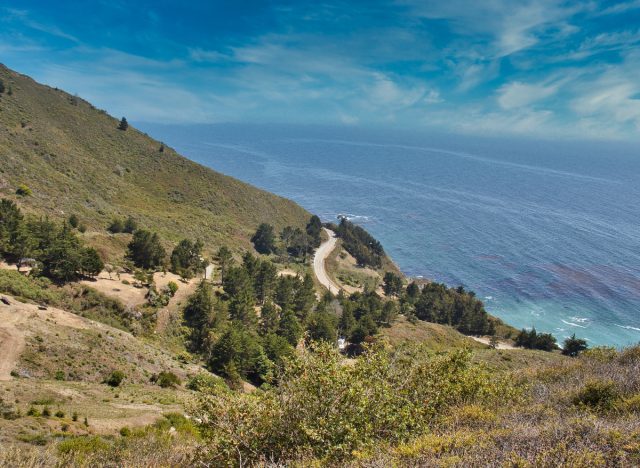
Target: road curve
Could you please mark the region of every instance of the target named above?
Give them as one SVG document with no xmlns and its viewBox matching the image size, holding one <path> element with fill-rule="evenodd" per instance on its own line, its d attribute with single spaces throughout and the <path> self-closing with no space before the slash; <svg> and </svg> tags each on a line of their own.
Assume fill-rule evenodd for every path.
<svg viewBox="0 0 640 468">
<path fill-rule="evenodd" d="M 313 260 L 313 270 L 319 282 L 333 294 L 338 294 L 341 288 L 336 283 L 332 281 L 327 273 L 325 266 L 325 259 L 329 256 L 336 246 L 337 238 L 335 233 L 327 228 L 323 228 L 329 237 L 329 239 L 321 244 L 316 251 Z"/>
</svg>

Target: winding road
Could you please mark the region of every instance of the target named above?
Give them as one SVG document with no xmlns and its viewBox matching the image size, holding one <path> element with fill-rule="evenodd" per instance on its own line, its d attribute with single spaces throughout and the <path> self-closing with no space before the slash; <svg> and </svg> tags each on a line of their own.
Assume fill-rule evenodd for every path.
<svg viewBox="0 0 640 468">
<path fill-rule="evenodd" d="M 335 233 L 327 228 L 323 228 L 328 235 L 329 239 L 321 244 L 316 251 L 313 260 L 313 270 L 319 282 L 333 294 L 338 294 L 341 288 L 333 281 L 332 281 L 327 273 L 325 265 L 326 258 L 329 256 L 336 246 L 337 238 Z"/>
</svg>

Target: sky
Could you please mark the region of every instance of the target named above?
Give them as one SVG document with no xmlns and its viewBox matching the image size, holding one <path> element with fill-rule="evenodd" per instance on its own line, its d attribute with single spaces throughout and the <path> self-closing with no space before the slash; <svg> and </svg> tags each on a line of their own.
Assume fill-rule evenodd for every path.
<svg viewBox="0 0 640 468">
<path fill-rule="evenodd" d="M 116 116 L 126 116 L 130 121 L 171 123 L 266 122 L 434 129 L 457 133 L 529 136 L 551 138 L 640 140 L 640 0 L 567 2 L 555 0 L 449 0 L 283 1 L 106 0 L 0 1 L 0 62 L 37 80 L 79 95 Z"/>
</svg>

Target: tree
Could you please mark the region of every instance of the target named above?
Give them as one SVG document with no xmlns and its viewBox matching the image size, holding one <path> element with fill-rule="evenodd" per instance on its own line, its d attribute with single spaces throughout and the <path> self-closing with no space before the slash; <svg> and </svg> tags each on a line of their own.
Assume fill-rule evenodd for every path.
<svg viewBox="0 0 640 468">
<path fill-rule="evenodd" d="M 186 323 L 191 329 L 190 339 L 192 348 L 197 351 L 202 351 L 207 347 L 209 334 L 210 330 L 221 328 L 226 321 L 226 310 L 219 301 L 217 301 L 213 293 L 211 285 L 205 281 L 201 281 L 196 290 L 189 298 L 186 306 L 184 310 L 184 318 Z"/>
<path fill-rule="evenodd" d="M 315 341 L 325 341 L 331 343 L 335 343 L 337 340 L 337 333 L 335 316 L 332 315 L 326 312 L 315 312 L 310 318 L 308 328 L 309 338 Z"/>
<path fill-rule="evenodd" d="M 389 297 L 392 296 L 397 296 L 401 293 L 403 285 L 402 282 L 402 278 L 398 275 L 392 272 L 386 272 L 383 279 L 384 283 L 383 287 L 385 295 Z"/>
<path fill-rule="evenodd" d="M 271 364 L 266 355 L 256 336 L 237 326 L 231 326 L 212 347 L 211 358 L 208 363 L 212 371 L 232 379 L 237 378 L 235 374 L 240 377 L 248 379 L 253 383 L 259 385 L 268 378 L 271 370 Z"/>
<path fill-rule="evenodd" d="M 171 268 L 173 272 L 187 279 L 194 277 L 200 271 L 204 268 L 204 263 L 202 259 L 202 255 L 203 243 L 199 240 L 194 243 L 185 238 L 175 247 L 171 255 Z"/>
<path fill-rule="evenodd" d="M 254 286 L 257 299 L 260 304 L 264 304 L 266 300 L 273 297 L 277 279 L 277 270 L 274 264 L 269 261 L 264 261 L 260 263 L 255 276 Z"/>
<path fill-rule="evenodd" d="M 259 253 L 267 255 L 275 251 L 275 239 L 274 230 L 273 226 L 267 223 L 261 223 L 255 233 L 251 239 L 251 241 L 254 245 L 255 248 Z"/>
<path fill-rule="evenodd" d="M 136 230 L 131 241 L 128 245 L 128 250 L 127 257 L 134 262 L 134 265 L 140 268 L 151 269 L 155 269 L 162 265 L 166 257 L 166 250 L 162 247 L 158 234 L 145 230 Z"/>
<path fill-rule="evenodd" d="M 48 245 L 46 245 L 39 258 L 43 265 L 43 274 L 59 282 L 66 282 L 74 280 L 82 268 L 82 253 L 80 241 L 65 223 L 56 233 Z"/>
<path fill-rule="evenodd" d="M 313 215 L 308 223 L 306 227 L 306 232 L 309 236 L 311 238 L 313 247 L 317 247 L 320 245 L 321 241 L 322 223 L 318 216 Z"/>
<path fill-rule="evenodd" d="M 292 347 L 296 347 L 301 336 L 303 331 L 301 326 L 293 311 L 287 310 L 282 312 L 278 334 L 286 339 Z"/>
<path fill-rule="evenodd" d="M 276 333 L 279 327 L 280 317 L 279 311 L 273 302 L 267 301 L 263 306 L 261 310 L 260 319 L 260 334 L 264 336 L 272 333 Z"/>
<path fill-rule="evenodd" d="M 117 130 L 125 131 L 127 130 L 129 125 L 128 124 L 127 119 L 124 117 L 122 117 L 117 128 L 119 129 Z"/>
<path fill-rule="evenodd" d="M 104 268 L 104 264 L 96 249 L 92 248 L 87 248 L 83 250 L 80 261 L 80 270 L 82 274 L 87 276 L 94 277 L 98 275 Z"/>
<path fill-rule="evenodd" d="M 415 281 L 413 281 L 407 286 L 406 291 L 407 295 L 411 300 L 416 299 L 420 292 L 420 289 L 418 285 Z"/>
<path fill-rule="evenodd" d="M 588 349 L 587 340 L 576 338 L 575 333 L 570 337 L 564 340 L 562 354 L 574 357 L 584 351 Z"/>
<path fill-rule="evenodd" d="M 339 325 L 340 334 L 345 337 L 349 337 L 356 325 L 356 321 L 350 304 L 346 306 L 343 306 L 343 310 L 342 314 L 340 318 Z"/>
<path fill-rule="evenodd" d="M 221 246 L 218 251 L 216 257 L 220 269 L 221 275 L 221 280 L 223 283 L 227 272 L 233 265 L 234 260 L 231 251 L 225 246 Z"/>
<path fill-rule="evenodd" d="M 316 300 L 315 286 L 311 274 L 307 272 L 303 280 L 295 292 L 294 297 L 294 304 L 295 310 L 299 318 L 303 320 L 305 319 L 313 307 Z"/>
<path fill-rule="evenodd" d="M 4 83 L 2 79 L 0 79 L 0 94 L 3 94 L 5 91 L 5 87 Z"/>
</svg>

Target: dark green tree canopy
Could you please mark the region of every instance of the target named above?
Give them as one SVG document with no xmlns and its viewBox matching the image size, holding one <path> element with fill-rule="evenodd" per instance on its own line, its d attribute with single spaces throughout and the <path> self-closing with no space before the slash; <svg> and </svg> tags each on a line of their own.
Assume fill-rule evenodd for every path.
<svg viewBox="0 0 640 468">
<path fill-rule="evenodd" d="M 124 117 L 122 117 L 117 128 L 120 130 L 125 131 L 127 130 L 129 125 L 128 124 L 127 119 Z"/>
<path fill-rule="evenodd" d="M 132 260 L 136 267 L 147 269 L 155 269 L 162 266 L 166 257 L 166 252 L 160 241 L 159 235 L 146 230 L 136 230 L 131 241 L 128 245 L 128 258 Z"/>
<path fill-rule="evenodd" d="M 267 255 L 276 251 L 274 228 L 273 226 L 267 223 L 262 223 L 257 229 L 251 240 L 255 248 L 259 253 Z"/>
</svg>

